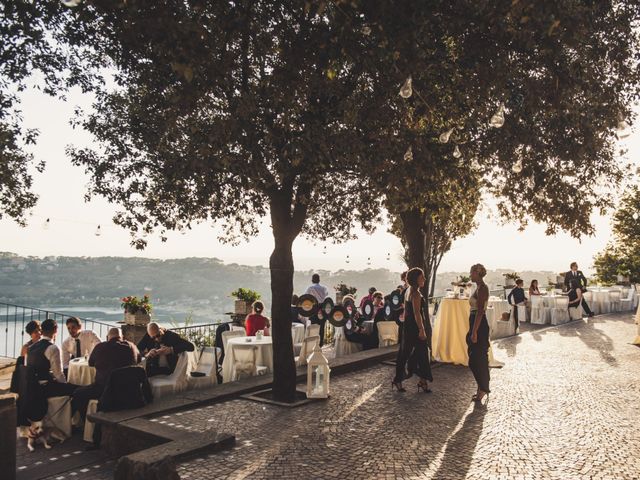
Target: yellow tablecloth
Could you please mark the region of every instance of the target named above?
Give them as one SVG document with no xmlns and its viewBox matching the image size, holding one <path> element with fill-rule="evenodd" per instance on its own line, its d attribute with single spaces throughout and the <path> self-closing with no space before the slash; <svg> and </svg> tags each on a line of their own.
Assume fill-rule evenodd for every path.
<svg viewBox="0 0 640 480">
<path fill-rule="evenodd" d="M 469 326 L 470 307 L 468 299 L 462 299 L 444 298 L 441 302 L 437 314 L 433 332 L 432 345 L 434 358 L 439 361 L 447 363 L 451 363 L 468 366 L 468 356 L 466 340 L 466 336 Z M 489 352 L 489 362 L 490 366 L 501 366 L 502 364 L 494 360 L 491 346 Z"/>
</svg>

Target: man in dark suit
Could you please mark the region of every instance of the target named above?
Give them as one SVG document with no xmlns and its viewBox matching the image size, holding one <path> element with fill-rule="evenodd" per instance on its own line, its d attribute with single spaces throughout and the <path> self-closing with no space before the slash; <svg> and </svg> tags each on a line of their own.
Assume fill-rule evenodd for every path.
<svg viewBox="0 0 640 480">
<path fill-rule="evenodd" d="M 570 266 L 570 270 L 565 273 L 564 283 L 566 291 L 570 289 L 571 281 L 575 279 L 578 283 L 579 287 L 583 293 L 587 290 L 587 280 L 582 271 L 578 270 L 578 266 L 576 262 L 572 262 Z M 584 311 L 589 317 L 593 317 L 594 313 L 590 309 L 586 301 L 583 296 L 582 301 L 582 307 Z"/>
<path fill-rule="evenodd" d="M 99 399 L 104 391 L 110 375 L 113 370 L 124 367 L 138 364 L 140 356 L 136 346 L 132 343 L 125 340 L 122 340 L 119 329 L 114 327 L 108 330 L 107 341 L 102 342 L 95 346 L 89 358 L 89 365 L 96 368 L 95 384 L 90 385 L 78 388 L 73 394 L 72 405 L 77 412 L 78 410 L 84 419 L 88 404 L 91 399 Z"/>
<path fill-rule="evenodd" d="M 147 329 L 147 333 L 138 344 L 138 350 L 147 357 L 146 368 L 148 377 L 159 375 L 168 375 L 174 372 L 177 363 L 178 355 L 187 351 L 191 352 L 195 350 L 194 344 L 184 339 L 174 332 L 160 327 L 157 323 L 153 322 L 148 324 Z"/>
</svg>

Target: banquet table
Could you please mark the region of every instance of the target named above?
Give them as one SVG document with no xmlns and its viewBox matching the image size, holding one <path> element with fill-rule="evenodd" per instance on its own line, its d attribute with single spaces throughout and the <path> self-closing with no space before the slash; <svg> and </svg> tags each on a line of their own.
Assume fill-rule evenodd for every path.
<svg viewBox="0 0 640 480">
<path fill-rule="evenodd" d="M 231 381 L 233 371 L 232 356 L 232 351 L 235 345 L 257 345 L 256 366 L 266 366 L 268 374 L 273 371 L 273 358 L 272 337 L 268 336 L 264 336 L 260 341 L 254 336 L 247 336 L 245 337 L 234 337 L 229 339 L 227 345 L 227 351 L 225 354 L 222 366 L 222 374 L 224 383 Z"/>
<path fill-rule="evenodd" d="M 515 334 L 515 323 L 510 319 L 509 321 L 505 322 L 501 320 L 503 312 L 511 312 L 511 307 L 507 300 L 497 297 L 490 297 L 488 301 L 487 309 L 486 313 L 490 328 L 490 338 L 495 339 L 510 336 Z"/>
<path fill-rule="evenodd" d="M 434 358 L 438 361 L 468 366 L 468 354 L 467 350 L 466 337 L 469 327 L 470 306 L 468 299 L 443 298 L 441 302 L 437 314 L 433 332 L 432 345 Z M 491 346 L 489 352 L 489 362 L 490 366 L 499 366 L 502 364 L 494 359 Z"/>
<path fill-rule="evenodd" d="M 637 335 L 635 339 L 632 343 L 632 344 L 636 345 L 640 345 L 640 305 L 639 303 L 635 318 L 635 322 L 637 325 Z"/>
<path fill-rule="evenodd" d="M 94 367 L 89 366 L 88 360 L 83 357 L 80 357 L 70 360 L 68 370 L 68 376 L 67 381 L 71 384 L 84 386 L 94 384 L 96 372 Z"/>
<path fill-rule="evenodd" d="M 305 325 L 300 323 L 296 323 L 292 324 L 292 336 L 293 342 L 294 344 L 301 343 L 304 341 L 305 331 Z"/>
</svg>

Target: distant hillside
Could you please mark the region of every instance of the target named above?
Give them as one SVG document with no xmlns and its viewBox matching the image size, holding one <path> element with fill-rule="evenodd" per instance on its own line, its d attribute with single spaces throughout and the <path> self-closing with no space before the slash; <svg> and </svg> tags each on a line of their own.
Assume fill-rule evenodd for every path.
<svg viewBox="0 0 640 480">
<path fill-rule="evenodd" d="M 268 268 L 228 264 L 217 258 L 195 258 L 160 260 L 156 259 L 115 257 L 23 257 L 10 253 L 0 253 L 0 302 L 38 307 L 44 305 L 87 305 L 119 308 L 119 300 L 122 296 L 149 293 L 156 305 L 202 310 L 217 314 L 233 309 L 233 300 L 229 296 L 230 292 L 239 286 L 259 291 L 269 305 L 271 294 Z M 319 270 L 323 283 L 333 291 L 333 286 L 343 282 L 356 287 L 359 298 L 371 285 L 385 292 L 391 291 L 399 282 L 399 272 L 391 272 L 385 269 L 368 269 L 363 271 L 343 270 L 331 272 Z M 294 279 L 295 293 L 303 292 L 310 283 L 311 271 L 296 271 Z M 520 272 L 526 282 L 535 277 L 543 284 L 556 274 L 549 272 Z M 442 292 L 459 273 L 448 272 L 438 275 L 437 291 Z M 504 270 L 488 273 L 487 280 L 492 288 L 502 283 Z"/>
</svg>

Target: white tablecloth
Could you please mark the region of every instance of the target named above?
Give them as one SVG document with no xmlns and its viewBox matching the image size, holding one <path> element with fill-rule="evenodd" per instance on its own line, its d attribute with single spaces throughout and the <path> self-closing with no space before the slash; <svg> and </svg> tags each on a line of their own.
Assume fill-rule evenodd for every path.
<svg viewBox="0 0 640 480">
<path fill-rule="evenodd" d="M 495 297 L 490 297 L 488 303 L 486 313 L 490 328 L 490 339 L 496 339 L 514 335 L 515 333 L 515 323 L 510 319 L 509 321 L 505 322 L 501 320 L 503 312 L 511 312 L 511 307 L 507 300 Z"/>
<path fill-rule="evenodd" d="M 68 375 L 68 382 L 75 385 L 80 385 L 84 386 L 93 384 L 95 381 L 95 374 L 96 376 L 95 368 L 88 365 L 88 360 L 86 360 L 82 357 L 73 359 L 69 362 Z"/>
<path fill-rule="evenodd" d="M 229 339 L 222 366 L 222 370 L 223 382 L 227 382 L 231 381 L 233 371 L 232 356 L 232 352 L 234 345 L 242 344 L 243 345 L 258 345 L 256 359 L 257 366 L 266 366 L 268 374 L 273 371 L 273 356 L 272 339 L 269 335 L 264 337 L 259 342 L 254 335 L 250 337 L 235 337 Z M 246 340 L 248 339 L 252 340 L 249 342 Z"/>
<path fill-rule="evenodd" d="M 293 324 L 292 325 L 292 336 L 293 342 L 294 344 L 298 343 L 302 343 L 304 341 L 305 329 L 305 325 L 299 323 L 295 323 Z"/>
</svg>

